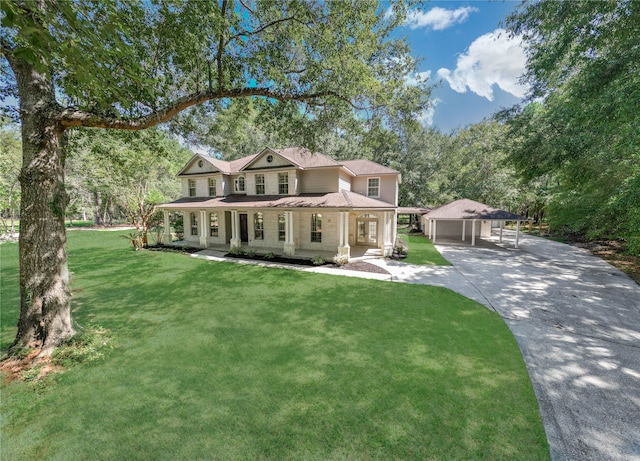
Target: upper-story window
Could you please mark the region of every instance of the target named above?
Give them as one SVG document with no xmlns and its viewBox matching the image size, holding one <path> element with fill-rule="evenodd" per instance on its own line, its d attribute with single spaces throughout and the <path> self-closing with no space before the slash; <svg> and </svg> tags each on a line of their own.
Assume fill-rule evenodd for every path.
<svg viewBox="0 0 640 461">
<path fill-rule="evenodd" d="M 254 213 L 254 236 L 255 240 L 263 240 L 264 238 L 264 225 L 263 214 L 260 212 L 256 213 Z"/>
<path fill-rule="evenodd" d="M 189 197 L 195 197 L 196 195 L 196 183 L 195 179 L 189 179 L 188 182 L 188 191 Z"/>
<path fill-rule="evenodd" d="M 282 195 L 288 195 L 289 191 L 289 184 L 288 177 L 289 179 L 288 173 L 278 173 L 278 182 L 279 194 Z"/>
<path fill-rule="evenodd" d="M 264 195 L 265 193 L 265 178 L 264 174 L 258 174 L 255 176 L 256 194 L 259 195 Z"/>
<path fill-rule="evenodd" d="M 367 196 L 372 197 L 379 197 L 380 195 L 380 179 L 378 178 L 368 178 Z"/>
<path fill-rule="evenodd" d="M 322 242 L 322 215 L 318 213 L 313 213 L 311 216 L 311 233 L 310 238 L 311 242 Z"/>
<path fill-rule="evenodd" d="M 217 195 L 216 190 L 216 179 L 214 178 L 209 178 L 208 181 L 209 192 L 209 196 L 211 196 L 213 197 Z"/>
<path fill-rule="evenodd" d="M 234 188 L 235 192 L 245 192 L 245 177 L 241 176 L 234 180 Z"/>
</svg>

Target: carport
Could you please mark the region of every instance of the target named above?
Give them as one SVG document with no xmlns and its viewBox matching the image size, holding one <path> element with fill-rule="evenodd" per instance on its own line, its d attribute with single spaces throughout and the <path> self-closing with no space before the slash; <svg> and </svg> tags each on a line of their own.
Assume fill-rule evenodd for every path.
<svg viewBox="0 0 640 461">
<path fill-rule="evenodd" d="M 490 237 L 493 223 L 498 222 L 500 230 L 499 240 L 501 244 L 504 225 L 507 221 L 516 222 L 516 230 L 515 249 L 519 246 L 520 222 L 529 220 L 519 215 L 503 210 L 498 209 L 482 203 L 467 199 L 460 199 L 432 210 L 422 216 L 424 233 L 435 243 L 438 237 L 443 238 L 456 238 L 461 237 L 462 242 L 470 237 L 472 246 L 476 246 L 476 238 Z"/>
</svg>

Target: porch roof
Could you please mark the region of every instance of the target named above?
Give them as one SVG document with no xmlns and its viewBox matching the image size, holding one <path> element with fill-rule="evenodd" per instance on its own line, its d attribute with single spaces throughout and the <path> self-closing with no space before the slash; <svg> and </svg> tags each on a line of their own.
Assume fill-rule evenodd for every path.
<svg viewBox="0 0 640 461">
<path fill-rule="evenodd" d="M 392 210 L 396 208 L 394 205 L 349 191 L 343 191 L 319 194 L 304 194 L 293 196 L 254 196 L 249 196 L 237 194 L 217 197 L 184 197 L 172 202 L 159 205 L 159 209 L 175 210 L 213 208 L 221 208 L 232 209 L 240 207 L 247 208 L 339 208 L 362 209 L 377 209 Z"/>
<path fill-rule="evenodd" d="M 472 220 L 476 219 L 483 220 L 514 221 L 527 221 L 528 219 L 519 215 L 507 211 L 494 208 L 482 203 L 467 199 L 461 199 L 441 206 L 432 210 L 424 215 L 425 218 L 435 220 Z"/>
</svg>

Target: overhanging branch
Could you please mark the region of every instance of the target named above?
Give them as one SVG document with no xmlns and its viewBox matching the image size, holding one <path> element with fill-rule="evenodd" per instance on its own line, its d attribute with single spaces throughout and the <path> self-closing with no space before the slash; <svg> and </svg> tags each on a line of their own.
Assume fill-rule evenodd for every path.
<svg viewBox="0 0 640 461">
<path fill-rule="evenodd" d="M 364 110 L 368 108 L 357 106 L 349 99 L 333 91 L 324 91 L 313 93 L 289 93 L 277 92 L 267 88 L 255 87 L 230 90 L 200 91 L 180 98 L 165 108 L 155 111 L 148 115 L 136 118 L 125 118 L 109 117 L 70 107 L 63 109 L 57 118 L 60 123 L 64 128 L 79 127 L 87 127 L 132 130 L 142 130 L 166 122 L 182 111 L 190 107 L 212 100 L 227 98 L 236 98 L 257 96 L 264 97 L 284 102 L 289 101 L 312 101 L 328 97 L 332 97 L 346 102 L 356 110 Z"/>
</svg>

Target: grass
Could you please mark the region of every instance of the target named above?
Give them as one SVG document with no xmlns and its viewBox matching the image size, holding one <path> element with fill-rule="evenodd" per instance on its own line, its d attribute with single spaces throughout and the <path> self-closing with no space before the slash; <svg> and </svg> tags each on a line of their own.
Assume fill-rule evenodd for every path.
<svg viewBox="0 0 640 461">
<path fill-rule="evenodd" d="M 1 426 L 3 459 L 119 459 L 320 460 L 343 459 L 549 459 L 548 447 L 533 391 L 515 340 L 497 314 L 447 289 L 196 260 L 180 254 L 131 250 L 116 232 L 69 233 L 69 257 L 73 278 L 73 315 L 78 325 L 97 324 L 109 330 L 113 349 L 102 359 L 81 363 L 37 386 L 24 382 L 3 383 Z M 0 244 L 0 281 L 2 308 L 1 342 L 6 347 L 15 333 L 18 297 L 16 244 Z"/>
<path fill-rule="evenodd" d="M 405 239 L 408 246 L 407 257 L 402 261 L 410 264 L 423 265 L 438 265 L 449 266 L 451 265 L 439 252 L 428 238 L 421 234 L 411 234 L 405 233 L 400 235 Z"/>
</svg>

